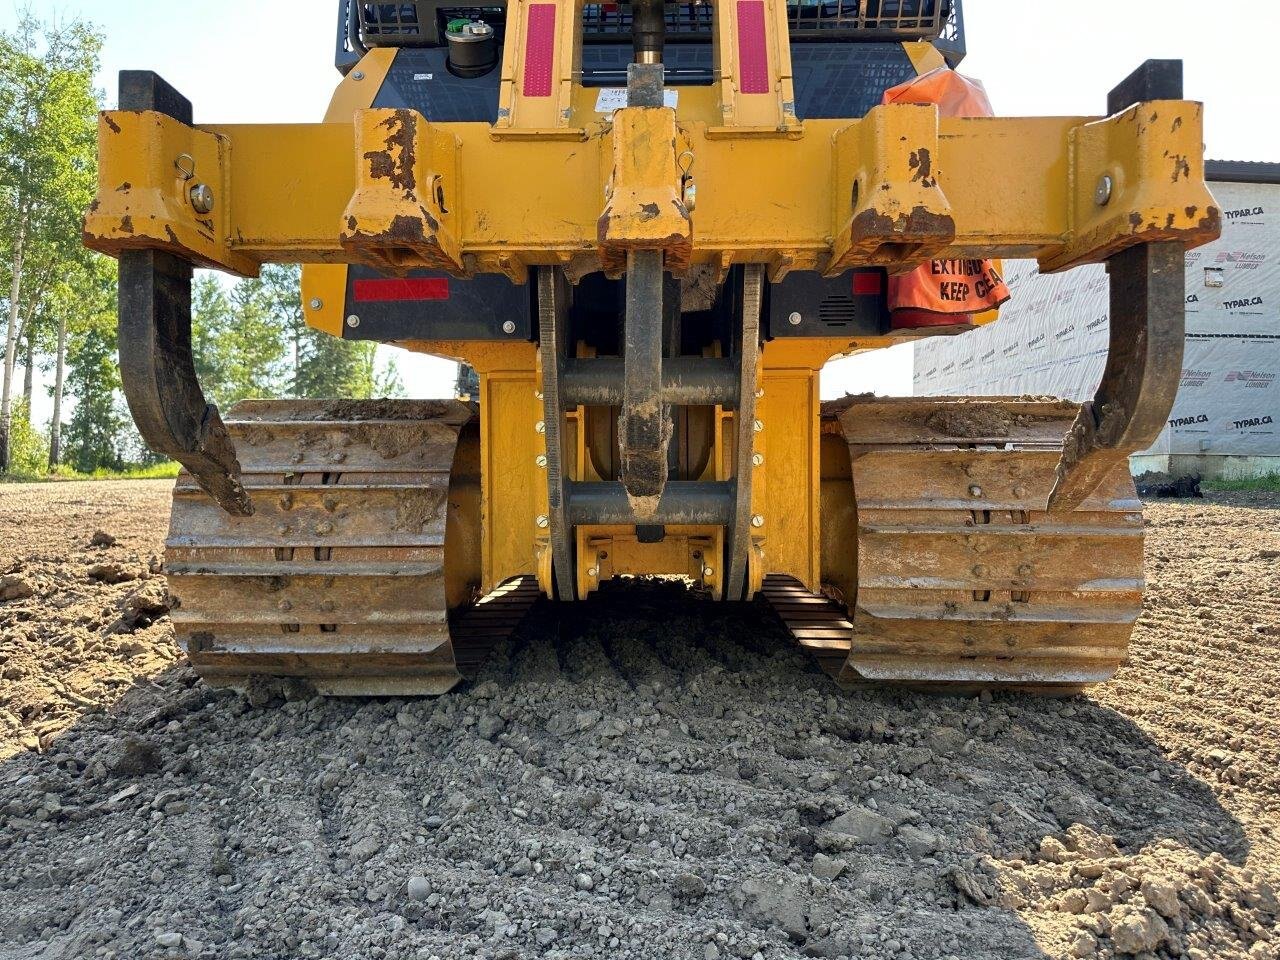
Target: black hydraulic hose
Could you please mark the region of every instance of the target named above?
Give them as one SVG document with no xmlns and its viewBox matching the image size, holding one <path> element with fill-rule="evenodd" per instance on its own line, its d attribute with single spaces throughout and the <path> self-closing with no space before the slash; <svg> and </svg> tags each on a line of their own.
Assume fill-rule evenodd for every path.
<svg viewBox="0 0 1280 960">
<path fill-rule="evenodd" d="M 368 53 L 368 48 L 363 44 L 360 29 L 359 4 L 364 0 L 348 0 L 347 31 L 348 41 L 353 51 L 361 57 Z"/>
</svg>

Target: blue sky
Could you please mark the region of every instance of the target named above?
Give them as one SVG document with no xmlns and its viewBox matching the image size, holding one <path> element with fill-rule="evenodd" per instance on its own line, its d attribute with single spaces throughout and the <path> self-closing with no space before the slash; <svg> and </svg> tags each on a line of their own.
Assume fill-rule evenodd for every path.
<svg viewBox="0 0 1280 960">
<path fill-rule="evenodd" d="M 1145 58 L 1180 58 L 1185 61 L 1187 97 L 1206 101 L 1206 147 L 1214 159 L 1280 160 L 1280 126 L 1274 121 L 1277 77 L 1267 54 L 1280 29 L 1280 4 L 1240 0 L 1068 0 L 966 0 L 969 56 L 961 70 L 984 81 L 997 112 L 1003 115 L 1093 114 L 1102 112 L 1107 92 Z M 337 78 L 332 66 L 337 0 L 188 0 L 180 4 L 158 0 L 35 0 L 30 5 L 40 17 L 79 17 L 97 23 L 106 34 L 101 85 L 113 102 L 119 69 L 154 69 L 194 101 L 197 122 L 311 121 L 321 119 Z M 823 395 L 865 391 L 910 392 L 911 349 L 907 347 L 843 361 L 828 371 Z M 420 360 L 400 361 L 411 395 L 437 396 L 451 388 L 452 366 Z M 12 29 L 18 7 L 10 0 L 0 0 L 0 28 Z"/>
</svg>

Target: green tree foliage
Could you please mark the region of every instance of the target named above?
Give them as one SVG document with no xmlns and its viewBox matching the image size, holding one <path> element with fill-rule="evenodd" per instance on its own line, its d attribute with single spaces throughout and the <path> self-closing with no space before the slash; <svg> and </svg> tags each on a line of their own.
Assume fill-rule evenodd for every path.
<svg viewBox="0 0 1280 960">
<path fill-rule="evenodd" d="M 404 396 L 404 391 L 394 360 L 379 370 L 375 344 L 336 338 L 306 326 L 301 305 L 299 267 L 268 265 L 257 278 L 240 281 L 229 289 L 215 276 L 200 276 L 193 291 L 193 339 L 198 371 L 208 396 L 222 408 L 246 397 L 367 398 Z"/>
<path fill-rule="evenodd" d="M 45 473 L 48 439 L 44 434 L 32 425 L 25 399 L 18 399 L 14 401 L 13 416 L 13 426 L 10 442 L 11 463 L 10 472 L 20 477 L 37 478 Z"/>
<path fill-rule="evenodd" d="M 97 469 L 119 470 L 139 456 L 121 396 L 115 318 L 112 313 L 96 314 L 75 332 L 68 349 L 67 394 L 75 400 L 75 407 L 64 433 L 68 464 L 78 471 L 90 474 Z"/>
<path fill-rule="evenodd" d="M 75 470 L 89 473 L 157 462 L 133 428 L 122 394 L 116 352 L 116 272 L 114 262 L 83 249 L 80 223 L 96 189 L 96 116 L 102 96 L 92 86 L 103 38 L 81 21 L 44 22 L 27 11 L 12 34 L 0 34 L 0 309 L 3 397 L 0 406 L 0 474 L 10 462 L 28 475 L 43 458 L 54 468 L 64 459 Z M 235 283 L 217 275 L 199 275 L 193 290 L 193 345 L 198 373 L 208 398 L 225 410 L 242 398 L 402 396 L 404 391 L 394 362 L 379 367 L 375 344 L 335 339 L 306 326 L 300 300 L 300 269 L 292 266 L 266 266 L 260 277 Z M 34 366 L 53 376 L 54 414 L 47 433 L 33 428 L 24 396 Z M 24 382 L 15 383 L 19 362 Z"/>
<path fill-rule="evenodd" d="M 286 345 L 277 322 L 260 292 L 257 281 L 240 283 L 228 289 L 216 275 L 200 275 L 193 286 L 193 347 L 198 375 L 208 399 L 224 410 L 241 399 L 281 396 L 287 387 Z"/>
<path fill-rule="evenodd" d="M 65 447 L 62 429 L 66 386 L 68 348 L 79 343 L 79 338 L 91 329 L 114 331 L 115 320 L 117 276 L 114 261 L 106 257 L 91 254 L 85 258 L 68 260 L 59 275 L 52 280 L 34 318 L 37 328 L 45 332 L 40 342 L 40 352 L 47 357 L 41 365 L 45 373 L 53 373 L 53 410 L 48 432 L 50 440 L 48 459 L 51 470 L 60 465 Z M 101 391 L 105 397 L 112 394 L 116 384 L 82 378 L 81 389 Z M 127 445 L 137 447 L 141 441 L 131 435 Z M 79 359 L 72 356 L 73 364 Z"/>
<path fill-rule="evenodd" d="M 20 343 L 27 338 L 26 325 L 41 322 L 41 305 L 70 262 L 88 258 L 80 243 L 80 218 L 93 196 L 96 179 L 96 115 L 101 100 L 93 85 L 102 39 L 90 26 L 79 21 L 45 23 L 26 12 L 12 33 L 0 35 L 0 297 L 3 301 L 5 326 L 3 381 L 0 399 L 0 471 L 8 468 L 15 364 Z M 40 339 L 32 329 L 33 348 Z"/>
</svg>

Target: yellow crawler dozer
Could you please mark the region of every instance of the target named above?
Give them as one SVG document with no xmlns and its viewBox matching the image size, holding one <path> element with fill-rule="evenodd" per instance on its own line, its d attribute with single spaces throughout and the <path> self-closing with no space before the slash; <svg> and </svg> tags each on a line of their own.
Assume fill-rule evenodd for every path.
<svg viewBox="0 0 1280 960">
<path fill-rule="evenodd" d="M 120 349 L 124 391 L 144 439 L 185 466 L 176 488 L 166 562 L 177 630 L 198 673 L 213 684 L 239 685 L 258 675 L 300 676 L 331 694 L 440 694 L 473 670 L 540 597 L 577 603 L 615 577 L 664 574 L 690 579 L 713 603 L 763 599 L 837 681 L 1072 689 L 1108 678 L 1122 661 L 1142 596 L 1142 516 L 1126 457 L 1150 444 L 1167 417 L 1182 365 L 1184 251 L 1218 235 L 1218 210 L 1203 181 L 1201 105 L 1182 100 L 1180 63 L 1149 60 L 1114 90 L 1101 117 L 997 118 L 909 92 L 951 83 L 964 46 L 961 0 L 712 0 L 696 3 L 497 0 L 479 8 L 435 0 L 390 4 L 342 0 L 336 61 L 343 78 L 323 124 L 193 125 L 191 104 L 152 72 L 122 73 L 119 108 L 101 115 L 100 195 L 86 218 L 85 243 L 120 260 Z M 819 400 L 819 374 L 829 359 L 993 321 L 1000 257 L 1036 258 L 1045 272 L 1105 261 L 1111 277 L 1110 354 L 1096 398 L 1082 405 L 1036 397 Z M 193 266 L 249 277 L 265 262 L 302 263 L 306 322 L 328 333 L 458 359 L 478 375 L 467 401 L 250 401 L 220 414 L 196 382 L 190 335 Z M 932 308 L 902 296 L 912 283 L 930 289 Z"/>
</svg>

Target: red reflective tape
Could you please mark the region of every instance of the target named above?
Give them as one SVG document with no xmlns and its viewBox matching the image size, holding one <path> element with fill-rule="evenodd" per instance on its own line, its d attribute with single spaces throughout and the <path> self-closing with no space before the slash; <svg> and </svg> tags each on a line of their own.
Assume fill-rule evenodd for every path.
<svg viewBox="0 0 1280 960">
<path fill-rule="evenodd" d="M 526 35 L 523 89 L 523 95 L 527 97 L 550 97 L 552 90 L 552 77 L 555 47 L 556 3 L 536 3 L 530 5 Z"/>
<path fill-rule="evenodd" d="M 878 295 L 884 292 L 883 277 L 879 271 L 867 272 L 855 271 L 852 275 L 852 294 L 857 295 Z"/>
<path fill-rule="evenodd" d="M 768 63 L 765 6 L 763 0 L 737 0 L 738 55 L 739 63 L 739 91 L 746 94 L 764 94 L 770 92 L 770 81 L 768 71 Z"/>
<path fill-rule="evenodd" d="M 450 295 L 448 278 L 387 278 L 355 280 L 353 284 L 353 297 L 356 302 L 433 301 L 448 300 Z"/>
</svg>

